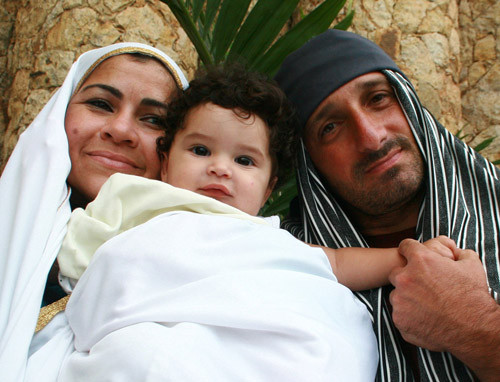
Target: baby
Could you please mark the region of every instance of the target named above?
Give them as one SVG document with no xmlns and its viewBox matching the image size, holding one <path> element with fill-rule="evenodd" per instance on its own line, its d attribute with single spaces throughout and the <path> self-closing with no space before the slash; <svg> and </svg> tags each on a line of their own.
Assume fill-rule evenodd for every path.
<svg viewBox="0 0 500 382">
<path fill-rule="evenodd" d="M 170 105 L 165 136 L 158 141 L 158 151 L 162 158 L 161 182 L 122 174 L 114 174 L 86 210 L 75 210 L 58 259 L 62 275 L 77 282 L 65 311 L 74 335 L 75 350 L 66 360 L 60 374 L 61 379 L 89 381 L 102 379 L 199 381 L 272 380 L 294 381 L 315 380 L 365 381 L 374 379 L 378 361 L 377 346 L 367 309 L 338 280 L 357 289 L 366 289 L 386 283 L 390 270 L 403 262 L 395 249 L 384 250 L 351 248 L 336 250 L 307 246 L 279 228 L 279 219 L 256 217 L 284 170 L 291 163 L 295 117 L 285 97 L 274 83 L 259 75 L 233 67 L 224 69 L 216 68 L 191 82 L 189 89 Z M 454 244 L 436 239 L 428 244 L 449 257 Z M 363 261 L 369 261 L 369 265 L 360 268 Z"/>
</svg>

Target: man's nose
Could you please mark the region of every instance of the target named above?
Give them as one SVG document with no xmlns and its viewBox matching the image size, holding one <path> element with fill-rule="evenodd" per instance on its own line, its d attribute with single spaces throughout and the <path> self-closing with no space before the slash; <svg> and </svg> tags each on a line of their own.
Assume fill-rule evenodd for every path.
<svg viewBox="0 0 500 382">
<path fill-rule="evenodd" d="M 354 127 L 356 130 L 356 136 L 357 140 L 356 144 L 360 152 L 361 151 L 375 151 L 380 149 L 383 145 L 387 138 L 387 129 L 383 120 L 366 112 L 359 112 L 353 117 Z"/>
</svg>

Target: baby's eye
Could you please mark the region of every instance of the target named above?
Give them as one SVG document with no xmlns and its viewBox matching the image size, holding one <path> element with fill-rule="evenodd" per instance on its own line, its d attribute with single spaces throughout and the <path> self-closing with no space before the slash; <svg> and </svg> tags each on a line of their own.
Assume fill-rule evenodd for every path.
<svg viewBox="0 0 500 382">
<path fill-rule="evenodd" d="M 195 155 L 202 156 L 208 156 L 210 155 L 210 151 L 205 147 L 201 145 L 199 145 L 192 147 L 191 150 Z"/>
<path fill-rule="evenodd" d="M 254 165 L 254 161 L 250 158 L 246 156 L 240 156 L 236 158 L 235 157 L 235 162 L 243 166 L 250 166 Z"/>
<path fill-rule="evenodd" d="M 112 108 L 108 102 L 104 100 L 100 99 L 90 99 L 92 100 L 88 100 L 87 103 L 88 104 L 96 108 L 101 109 L 107 111 L 112 111 Z"/>
<path fill-rule="evenodd" d="M 320 133 L 321 138 L 322 137 L 327 134 L 331 133 L 335 128 L 335 124 L 333 123 L 329 123 L 323 127 Z"/>
</svg>

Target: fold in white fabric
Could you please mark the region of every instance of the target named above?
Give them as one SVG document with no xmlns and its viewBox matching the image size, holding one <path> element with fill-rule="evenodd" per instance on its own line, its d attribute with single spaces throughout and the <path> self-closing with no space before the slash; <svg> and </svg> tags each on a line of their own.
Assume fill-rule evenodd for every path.
<svg viewBox="0 0 500 382">
<path fill-rule="evenodd" d="M 237 380 L 278 381 L 368 381 L 374 379 L 378 362 L 376 343 L 369 316 L 365 308 L 348 289 L 337 283 L 324 252 L 318 248 L 311 248 L 278 228 L 232 217 L 205 215 L 183 211 L 162 214 L 109 240 L 99 248 L 75 288 L 66 309 L 66 316 L 75 336 L 75 351 L 64 361 L 59 380 L 84 381 L 233 381 Z"/>
<path fill-rule="evenodd" d="M 181 88 L 187 87 L 187 81 L 178 66 L 166 55 L 157 49 L 139 43 L 120 43 L 85 53 L 74 63 L 63 84 L 20 138 L 8 162 L 0 179 L 0 367 L 3 381 L 23 381 L 30 344 L 38 316 L 47 275 L 55 259 L 66 230 L 66 224 L 71 214 L 66 181 L 71 167 L 64 124 L 66 108 L 71 96 L 77 87 L 99 63 L 110 56 L 127 53 L 140 52 L 156 57 L 168 67 Z"/>
</svg>

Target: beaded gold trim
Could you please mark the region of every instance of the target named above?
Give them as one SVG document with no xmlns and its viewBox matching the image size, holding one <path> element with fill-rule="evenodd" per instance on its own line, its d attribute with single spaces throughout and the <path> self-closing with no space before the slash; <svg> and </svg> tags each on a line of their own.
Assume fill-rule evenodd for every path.
<svg viewBox="0 0 500 382">
<path fill-rule="evenodd" d="M 37 323 L 35 330 L 35 333 L 39 331 L 45 327 L 53 318 L 58 312 L 64 311 L 70 296 L 68 295 L 51 304 L 41 308 L 40 311 Z"/>
</svg>

